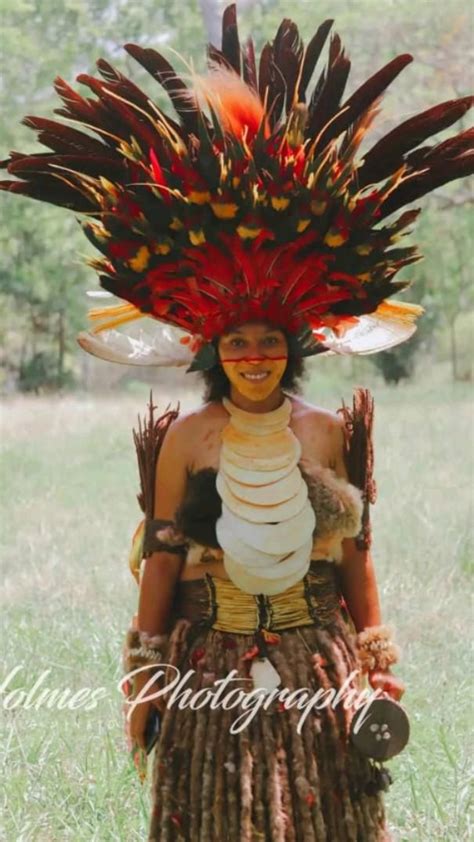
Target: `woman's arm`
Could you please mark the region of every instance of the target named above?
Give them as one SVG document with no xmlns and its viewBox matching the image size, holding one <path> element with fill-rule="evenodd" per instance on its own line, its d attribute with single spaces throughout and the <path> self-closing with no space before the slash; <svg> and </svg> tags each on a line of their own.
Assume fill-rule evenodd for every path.
<svg viewBox="0 0 474 842">
<path fill-rule="evenodd" d="M 373 561 L 370 551 L 357 549 L 354 538 L 345 538 L 342 542 L 342 560 L 340 565 L 341 583 L 342 592 L 357 632 L 368 626 L 379 625 L 381 621 L 381 615 L 378 591 Z M 333 459 L 334 469 L 337 475 L 348 480 L 348 476 L 344 460 L 344 420 L 336 416 L 333 439 Z"/>
<path fill-rule="evenodd" d="M 368 626 L 380 625 L 382 621 L 376 577 L 370 550 L 357 550 L 354 538 L 347 538 L 342 540 L 343 555 L 340 567 L 341 577 L 341 584 L 343 595 L 357 632 Z"/>
<path fill-rule="evenodd" d="M 147 632 L 150 636 L 166 635 L 170 632 L 169 623 L 176 583 L 183 563 L 183 555 L 162 551 L 150 553 L 142 563 L 139 588 L 138 621 L 138 632 Z M 188 453 L 186 441 L 190 441 L 189 435 L 183 435 L 183 428 L 187 430 L 186 419 L 177 418 L 168 429 L 161 447 L 157 463 L 155 479 L 155 498 L 154 518 L 172 521 L 185 493 L 187 460 Z M 165 711 L 166 703 L 163 697 L 154 698 L 157 689 L 154 684 L 149 687 L 150 675 L 149 670 L 142 670 L 135 674 L 133 683 L 135 700 L 139 700 L 132 708 L 128 727 L 131 740 L 145 750 L 145 733 L 151 704 L 155 705 L 162 715 Z"/>
<path fill-rule="evenodd" d="M 361 631 L 365 628 L 382 624 L 379 596 L 372 556 L 369 550 L 358 550 L 354 538 L 345 538 L 342 542 L 342 560 L 340 565 L 341 587 L 343 596 L 357 632 Z M 388 669 L 368 671 L 369 682 L 373 689 L 381 688 L 387 692 L 396 700 L 400 699 L 405 690 L 405 684 Z M 336 474 L 348 480 L 344 459 L 344 420 L 337 415 L 337 419 L 334 429 L 334 438 L 333 463 Z"/>
<path fill-rule="evenodd" d="M 167 633 L 175 587 L 184 561 L 183 556 L 164 551 L 157 551 L 148 556 L 143 562 L 140 584 L 138 612 L 138 627 L 140 631 L 145 631 L 152 635 Z M 170 425 L 163 442 L 157 463 L 155 482 L 155 503 L 154 518 L 173 520 L 177 509 L 184 496 L 186 484 L 186 470 L 190 436 L 183 435 L 183 429 L 186 425 L 186 418 L 176 420 Z"/>
</svg>

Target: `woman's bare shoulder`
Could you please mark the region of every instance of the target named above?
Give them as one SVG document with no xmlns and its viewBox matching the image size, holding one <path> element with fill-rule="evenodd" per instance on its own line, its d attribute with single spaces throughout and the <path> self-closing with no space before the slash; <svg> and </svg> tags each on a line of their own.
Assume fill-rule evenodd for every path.
<svg viewBox="0 0 474 842">
<path fill-rule="evenodd" d="M 303 444 L 305 459 L 310 462 L 314 459 L 319 464 L 334 468 L 340 464 L 343 457 L 344 437 L 343 429 L 344 423 L 341 415 L 328 409 L 314 405 L 297 397 L 293 402 L 292 422 L 293 430 Z"/>
<path fill-rule="evenodd" d="M 343 420 L 341 415 L 328 409 L 310 403 L 297 396 L 291 396 L 291 401 L 293 406 L 292 417 L 298 423 L 309 424 L 313 427 L 316 425 L 327 432 L 333 432 L 343 426 Z"/>
<path fill-rule="evenodd" d="M 227 417 L 225 411 L 219 402 L 208 402 L 185 412 L 181 412 L 175 420 L 170 424 L 169 431 L 177 441 L 192 435 L 201 430 L 206 426 L 219 422 L 222 418 Z"/>
</svg>

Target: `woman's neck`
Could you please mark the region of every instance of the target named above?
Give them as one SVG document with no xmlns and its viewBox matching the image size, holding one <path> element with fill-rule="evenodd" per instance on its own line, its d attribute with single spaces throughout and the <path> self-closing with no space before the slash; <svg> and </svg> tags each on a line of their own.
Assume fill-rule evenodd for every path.
<svg viewBox="0 0 474 842">
<path fill-rule="evenodd" d="M 280 386 L 278 386 L 266 399 L 259 401 L 253 401 L 243 395 L 232 385 L 231 386 L 229 398 L 235 406 L 247 412 L 260 413 L 272 412 L 284 403 L 285 395 Z"/>
</svg>

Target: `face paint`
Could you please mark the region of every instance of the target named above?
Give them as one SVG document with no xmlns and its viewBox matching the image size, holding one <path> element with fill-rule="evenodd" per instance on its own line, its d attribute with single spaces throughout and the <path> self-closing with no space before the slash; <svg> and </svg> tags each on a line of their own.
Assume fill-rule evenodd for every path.
<svg viewBox="0 0 474 842">
<path fill-rule="evenodd" d="M 235 390 L 248 400 L 258 402 L 263 401 L 271 395 L 278 386 L 285 371 L 288 360 L 288 344 L 282 330 L 270 328 L 265 323 L 248 323 L 238 327 L 221 338 L 218 349 L 221 364 L 226 375 Z"/>
<path fill-rule="evenodd" d="M 265 400 L 277 387 L 284 373 L 287 363 L 287 356 L 275 358 L 265 357 L 256 358 L 220 359 L 226 375 L 233 386 L 245 397 L 250 400 L 257 401 Z"/>
</svg>

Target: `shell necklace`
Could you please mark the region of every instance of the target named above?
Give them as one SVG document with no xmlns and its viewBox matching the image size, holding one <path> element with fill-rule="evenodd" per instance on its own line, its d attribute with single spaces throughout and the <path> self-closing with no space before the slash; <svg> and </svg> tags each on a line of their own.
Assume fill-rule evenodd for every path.
<svg viewBox="0 0 474 842">
<path fill-rule="evenodd" d="M 230 417 L 222 433 L 222 443 L 216 487 L 222 501 L 222 514 L 216 524 L 216 534 L 223 551 L 224 568 L 232 581 L 243 591 L 253 594 L 273 595 L 283 591 L 302 579 L 309 569 L 316 517 L 308 497 L 308 490 L 298 465 L 301 454 L 301 445 L 289 426 L 292 406 L 287 396 L 280 407 L 267 413 L 251 413 L 237 407 L 225 396 L 222 402 Z"/>
</svg>

